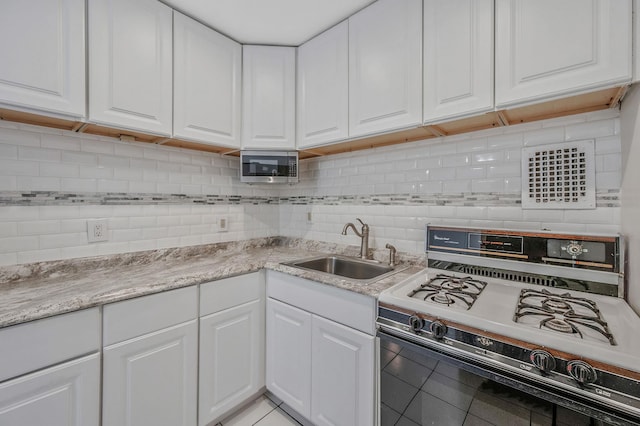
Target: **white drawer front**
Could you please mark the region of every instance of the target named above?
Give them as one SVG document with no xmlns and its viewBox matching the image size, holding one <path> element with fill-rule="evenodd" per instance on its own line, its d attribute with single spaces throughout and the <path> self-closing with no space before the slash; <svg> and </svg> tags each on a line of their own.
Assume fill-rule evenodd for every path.
<svg viewBox="0 0 640 426">
<path fill-rule="evenodd" d="M 259 272 L 237 276 L 224 279 L 203 284 L 200 287 L 200 316 L 204 316 L 259 299 L 264 296 L 264 272 Z"/>
<path fill-rule="evenodd" d="M 182 323 L 197 317 L 198 297 L 196 285 L 186 288 L 164 292 L 108 305 L 104 307 L 103 341 L 106 346 Z"/>
<path fill-rule="evenodd" d="M 93 308 L 0 329 L 0 382 L 33 371 L 99 350 L 100 346 L 100 314 L 98 308 Z"/>
<path fill-rule="evenodd" d="M 375 335 L 375 310 L 376 302 L 375 298 L 331 286 L 273 271 L 267 271 L 267 296 L 295 306 L 299 308 L 359 330 L 370 335 Z"/>
</svg>

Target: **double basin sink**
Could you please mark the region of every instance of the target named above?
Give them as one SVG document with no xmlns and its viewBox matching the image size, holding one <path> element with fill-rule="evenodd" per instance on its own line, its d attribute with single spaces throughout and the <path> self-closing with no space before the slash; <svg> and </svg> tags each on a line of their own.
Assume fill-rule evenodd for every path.
<svg viewBox="0 0 640 426">
<path fill-rule="evenodd" d="M 306 270 L 339 276 L 361 281 L 368 283 L 377 281 L 402 270 L 407 268 L 403 267 L 393 267 L 374 261 L 334 255 L 326 255 L 289 262 L 283 263 L 284 265 Z"/>
</svg>

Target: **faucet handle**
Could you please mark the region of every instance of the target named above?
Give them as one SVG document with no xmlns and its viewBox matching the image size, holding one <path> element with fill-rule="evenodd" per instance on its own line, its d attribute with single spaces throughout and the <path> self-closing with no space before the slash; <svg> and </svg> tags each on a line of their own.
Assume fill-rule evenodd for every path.
<svg viewBox="0 0 640 426">
<path fill-rule="evenodd" d="M 364 227 L 368 227 L 368 225 L 363 222 L 360 218 L 356 218 L 357 221 L 361 223 L 360 224 Z"/>
</svg>

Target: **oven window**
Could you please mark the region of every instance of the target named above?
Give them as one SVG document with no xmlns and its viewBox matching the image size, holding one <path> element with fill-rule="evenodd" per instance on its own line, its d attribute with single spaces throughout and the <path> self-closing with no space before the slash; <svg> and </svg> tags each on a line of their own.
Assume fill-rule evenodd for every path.
<svg viewBox="0 0 640 426">
<path fill-rule="evenodd" d="M 428 350 L 415 351 L 413 346 L 400 345 L 389 340 L 381 339 L 380 357 L 381 417 L 381 426 L 449 425 L 454 426 L 487 425 L 526 425 L 553 426 L 608 425 L 608 424 L 491 380 L 462 369 L 457 366 L 455 361 L 450 362 L 430 356 Z"/>
</svg>

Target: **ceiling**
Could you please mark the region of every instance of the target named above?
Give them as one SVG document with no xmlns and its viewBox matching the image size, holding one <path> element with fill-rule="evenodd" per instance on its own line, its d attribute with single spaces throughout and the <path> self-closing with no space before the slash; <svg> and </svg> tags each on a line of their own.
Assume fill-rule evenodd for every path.
<svg viewBox="0 0 640 426">
<path fill-rule="evenodd" d="M 196 19 L 235 40 L 244 44 L 256 44 L 298 46 L 314 36 L 336 24 L 374 1 L 375 0 L 163 0 L 166 4 L 179 11 Z"/>
</svg>

